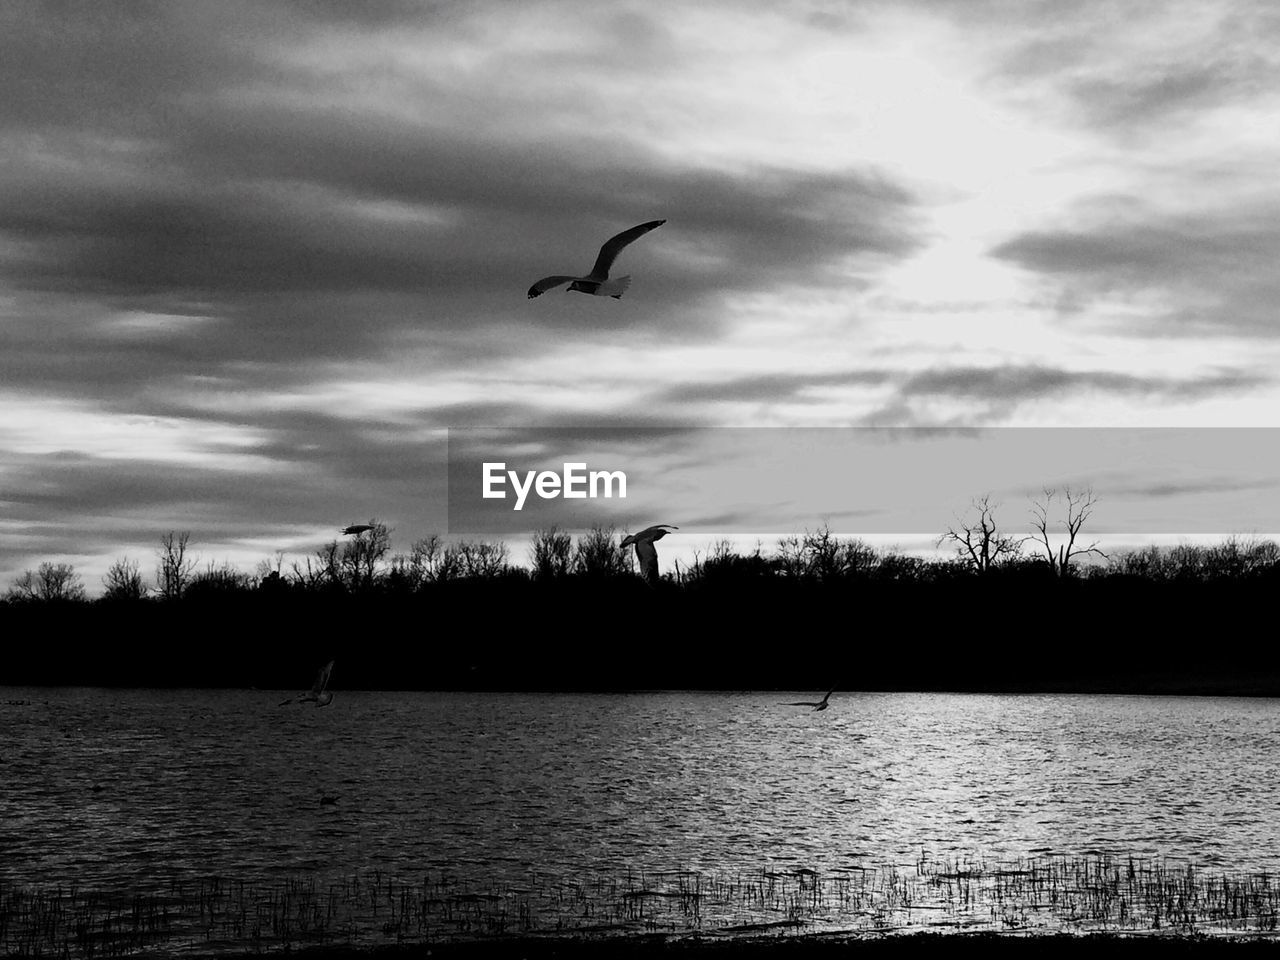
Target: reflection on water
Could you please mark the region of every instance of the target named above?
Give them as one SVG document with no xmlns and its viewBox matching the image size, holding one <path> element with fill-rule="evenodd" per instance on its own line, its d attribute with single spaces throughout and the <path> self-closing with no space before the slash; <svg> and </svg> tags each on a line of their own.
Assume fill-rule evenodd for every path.
<svg viewBox="0 0 1280 960">
<path fill-rule="evenodd" d="M 1280 786 L 1274 763 L 1280 736 L 1275 700 L 1096 696 L 995 696 L 837 693 L 822 714 L 778 706 L 778 693 L 530 694 L 342 693 L 330 707 L 281 706 L 275 691 L 127 691 L 0 688 L 0 881 L 23 887 L 69 885 L 118 893 L 169 895 L 179 886 L 219 875 L 249 884 L 342 883 L 358 871 L 412 884 L 447 881 L 472 888 L 528 889 L 530 875 L 573 886 L 591 877 L 696 876 L 711 884 L 764 875 L 838 877 L 916 875 L 922 863 L 1129 862 L 1255 874 L 1278 868 L 1272 840 Z"/>
</svg>

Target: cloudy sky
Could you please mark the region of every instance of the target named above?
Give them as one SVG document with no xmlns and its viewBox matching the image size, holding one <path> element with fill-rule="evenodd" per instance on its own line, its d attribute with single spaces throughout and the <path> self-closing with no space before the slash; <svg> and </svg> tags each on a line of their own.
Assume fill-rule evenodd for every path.
<svg viewBox="0 0 1280 960">
<path fill-rule="evenodd" d="M 1266 0 L 847 0 L 843 2 L 276 2 L 158 2 L 9 3 L 0 8 L 0 587 L 42 560 L 74 562 L 92 590 L 111 559 L 128 554 L 150 569 L 161 533 L 188 529 L 201 557 L 250 567 L 279 550 L 305 556 L 347 524 L 376 516 L 391 524 L 396 548 L 445 527 L 446 430 L 592 427 L 616 438 L 644 426 L 650 439 L 682 427 L 1277 427 L 1280 287 L 1280 8 Z M 668 222 L 627 249 L 617 265 L 635 281 L 621 301 L 553 291 L 533 301 L 524 292 L 540 276 L 588 269 L 602 240 L 630 225 L 664 217 Z M 685 547 L 746 529 L 710 515 L 682 516 L 677 499 L 666 516 L 616 516 L 623 524 L 680 523 Z M 802 529 L 859 507 L 831 503 L 794 519 Z M 956 489 L 955 509 L 986 490 Z"/>
</svg>

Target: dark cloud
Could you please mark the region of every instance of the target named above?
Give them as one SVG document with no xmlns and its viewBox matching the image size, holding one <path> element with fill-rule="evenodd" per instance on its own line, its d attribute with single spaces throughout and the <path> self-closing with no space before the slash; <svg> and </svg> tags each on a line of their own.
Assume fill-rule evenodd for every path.
<svg viewBox="0 0 1280 960">
<path fill-rule="evenodd" d="M 1266 0 L 1237 0 L 1208 9 L 1198 18 L 1182 17 L 1180 5 L 1118 4 L 1103 0 L 1085 0 L 1067 5 L 1051 0 L 918 0 L 913 4 L 969 30 L 998 31 L 988 73 L 991 94 L 1043 116 L 1048 113 L 1127 143 L 1183 135 L 1199 116 L 1217 108 L 1268 97 L 1280 78 L 1280 63 L 1273 55 L 1275 37 L 1280 34 L 1280 10 Z M 1196 29 L 1174 30 L 1180 17 Z"/>
<path fill-rule="evenodd" d="M 1093 390 L 1110 393 L 1158 395 L 1170 399 L 1192 399 L 1206 396 L 1247 392 L 1272 381 L 1267 378 L 1239 371 L 1229 371 L 1183 379 L 1142 376 L 1102 371 L 1077 371 L 1033 365 L 1015 366 L 1008 365 L 996 367 L 956 367 L 924 372 L 910 376 L 900 387 L 902 396 L 936 396 L 1009 402 L 1018 402 L 1084 390 Z"/>
<path fill-rule="evenodd" d="M 814 388 L 849 386 L 877 386 L 894 379 L 891 371 L 868 369 L 830 373 L 798 374 L 764 374 L 733 378 L 723 381 L 683 384 L 660 391 L 656 399 L 660 402 L 670 404 L 736 402 L 780 403 L 806 400 L 805 393 Z"/>
<path fill-rule="evenodd" d="M 119 8 L 73 5 L 78 16 L 8 12 L 0 73 L 13 112 L 0 118 L 10 131 L 39 131 L 11 139 L 5 181 L 12 194 L 0 217 L 0 231 L 20 249 L 0 266 L 12 286 L 111 297 L 154 297 L 169 308 L 196 299 L 233 314 L 252 309 L 263 294 L 412 294 L 434 323 L 455 327 L 513 313 L 521 291 L 546 271 L 585 269 L 609 233 L 645 218 L 668 216 L 680 242 L 700 252 L 700 267 L 683 266 L 677 258 L 649 258 L 650 298 L 669 306 L 702 292 L 811 281 L 852 254 L 900 254 L 911 246 L 910 199 L 901 189 L 855 170 L 835 175 L 768 170 L 740 173 L 685 168 L 646 154 L 642 140 L 614 135 L 511 137 L 498 103 L 470 101 L 469 85 L 400 77 L 407 101 L 421 101 L 423 112 L 352 109 L 349 76 L 285 53 L 351 20 L 370 28 L 388 16 L 425 28 L 438 21 L 466 34 L 461 8 L 403 4 L 371 16 L 321 4 L 231 4 L 214 15 L 202 4 L 175 3 Z M 630 12 L 624 35 L 662 45 L 661 21 Z M 456 124 L 434 113 L 440 100 L 485 113 L 486 123 Z"/>
<path fill-rule="evenodd" d="M 1064 400 L 1089 392 L 1173 402 L 1245 394 L 1273 383 L 1275 379 L 1235 368 L 1184 378 L 1134 375 L 1107 371 L 1073 370 L 1034 364 L 989 366 L 952 366 L 899 376 L 892 397 L 877 408 L 857 419 L 856 426 L 895 428 L 951 434 L 971 434 L 976 427 L 997 425 L 1011 417 L 1022 404 L 1049 398 Z M 958 401 L 968 405 L 964 410 L 941 416 L 931 411 L 927 414 L 917 405 L 922 401 Z"/>
<path fill-rule="evenodd" d="M 1180 116 L 1211 109 L 1255 92 L 1253 88 L 1271 69 L 1259 56 L 1243 61 L 1226 59 L 1207 64 L 1196 62 L 1174 62 L 1154 65 L 1136 77 L 1110 76 L 1083 78 L 1067 85 L 1071 96 L 1092 123 L 1130 130 L 1136 125 L 1177 122 Z"/>
<path fill-rule="evenodd" d="M 1120 205 L 1127 215 L 1097 223 L 1097 201 L 1079 212 L 1087 226 L 1023 233 L 996 247 L 990 254 L 1042 274 L 1059 286 L 1061 299 L 1077 308 L 1107 294 L 1140 292 L 1166 295 L 1172 306 L 1131 332 L 1148 335 L 1207 333 L 1273 336 L 1280 332 L 1273 307 L 1280 298 L 1280 279 L 1272 267 L 1280 256 L 1280 213 L 1272 203 L 1235 207 L 1224 204 L 1215 212 L 1197 215 L 1170 216 L 1144 210 L 1133 200 Z"/>
<path fill-rule="evenodd" d="M 1110 489 L 1109 493 L 1117 497 L 1150 498 L 1165 498 L 1221 494 L 1234 492 L 1271 489 L 1280 486 L 1280 482 L 1261 483 L 1257 482 L 1242 482 L 1235 478 L 1221 477 L 1194 482 L 1175 482 L 1118 486 Z"/>
<path fill-rule="evenodd" d="M 923 423 L 911 402 L 923 398 L 974 400 L 992 404 L 992 413 L 1006 415 L 1023 402 L 1087 391 L 1154 397 L 1167 400 L 1189 400 L 1212 396 L 1242 394 L 1273 382 L 1270 378 L 1240 370 L 1225 370 L 1188 378 L 1142 376 L 1106 371 L 1077 371 L 1041 365 L 1020 365 L 943 367 L 918 373 L 897 372 L 887 369 L 865 369 L 817 374 L 756 375 L 715 382 L 686 384 L 662 390 L 653 398 L 660 408 L 672 409 L 684 404 L 704 405 L 725 402 L 756 402 L 766 404 L 804 402 L 807 390 L 844 386 L 892 386 L 893 399 L 859 421 L 859 425 L 951 429 L 963 429 L 967 415 L 942 423 Z"/>
</svg>

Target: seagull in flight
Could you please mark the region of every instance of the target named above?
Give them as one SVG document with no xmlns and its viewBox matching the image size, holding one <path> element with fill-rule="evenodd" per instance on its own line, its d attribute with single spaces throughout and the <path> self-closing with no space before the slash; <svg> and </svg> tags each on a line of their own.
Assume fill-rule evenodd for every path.
<svg viewBox="0 0 1280 960">
<path fill-rule="evenodd" d="M 671 530 L 680 529 L 676 526 L 668 524 L 657 524 L 624 538 L 620 545 L 623 550 L 629 546 L 634 545 L 637 558 L 640 564 L 642 577 L 651 585 L 659 580 L 657 552 L 653 542 L 664 537 Z"/>
<path fill-rule="evenodd" d="M 796 702 L 784 703 L 781 705 L 802 706 L 810 706 L 815 712 L 826 710 L 829 706 L 829 699 L 835 688 L 833 687 L 820 701 L 812 702 Z"/>
<path fill-rule="evenodd" d="M 643 235 L 665 223 L 664 219 L 643 223 L 622 232 L 605 242 L 590 273 L 585 276 L 552 275 L 539 280 L 528 289 L 528 298 L 532 299 L 547 291 L 565 283 L 569 284 L 568 290 L 599 296 L 607 296 L 620 299 L 631 283 L 631 276 L 625 276 L 609 281 L 609 270 L 622 249 Z"/>
<path fill-rule="evenodd" d="M 341 529 L 340 532 L 344 535 L 358 535 L 366 531 L 373 529 L 373 525 L 367 524 L 354 524 Z"/>
<path fill-rule="evenodd" d="M 335 661 L 331 660 L 320 669 L 311 690 L 289 699 L 283 701 L 278 705 L 284 705 L 301 702 L 314 702 L 317 708 L 331 704 L 334 694 L 326 689 Z"/>
</svg>

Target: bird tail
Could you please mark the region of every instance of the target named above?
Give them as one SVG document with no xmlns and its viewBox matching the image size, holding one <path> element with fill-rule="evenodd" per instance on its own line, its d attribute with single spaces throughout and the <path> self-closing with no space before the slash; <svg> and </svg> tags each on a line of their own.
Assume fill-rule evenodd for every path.
<svg viewBox="0 0 1280 960">
<path fill-rule="evenodd" d="M 601 283 L 595 294 L 601 296 L 608 296 L 616 298 L 620 298 L 630 286 L 632 278 L 628 275 Z"/>
</svg>

